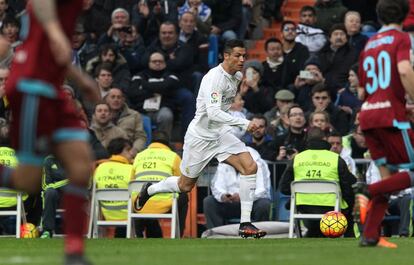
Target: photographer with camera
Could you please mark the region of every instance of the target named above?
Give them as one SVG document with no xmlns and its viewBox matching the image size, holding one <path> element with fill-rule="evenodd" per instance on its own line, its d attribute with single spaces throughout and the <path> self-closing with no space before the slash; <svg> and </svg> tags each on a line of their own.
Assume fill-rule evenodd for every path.
<svg viewBox="0 0 414 265">
<path fill-rule="evenodd" d="M 304 112 L 302 108 L 299 105 L 295 104 L 289 108 L 287 113 L 289 121 L 289 127 L 287 133 L 276 137 L 268 145 L 266 150 L 262 152 L 263 159 L 272 161 L 291 160 L 295 154 L 303 150 L 305 146 L 305 140 L 306 136 L 305 127 L 306 122 Z"/>
<path fill-rule="evenodd" d="M 117 8 L 112 12 L 111 17 L 111 24 L 109 28 L 106 33 L 105 33 L 101 36 L 100 37 L 98 41 L 98 47 L 102 46 L 103 44 L 112 43 L 118 44 L 120 41 L 120 34 L 121 30 L 128 26 L 130 22 L 130 16 L 127 10 L 126 10 L 122 8 Z"/>
</svg>

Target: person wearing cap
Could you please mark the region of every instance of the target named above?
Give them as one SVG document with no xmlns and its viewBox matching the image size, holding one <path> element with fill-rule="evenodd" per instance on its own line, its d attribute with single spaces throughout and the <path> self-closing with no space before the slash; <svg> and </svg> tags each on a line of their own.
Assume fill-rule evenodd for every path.
<svg viewBox="0 0 414 265">
<path fill-rule="evenodd" d="M 309 57 L 309 51 L 307 47 L 300 43 L 295 41 L 297 36 L 297 26 L 295 22 L 291 21 L 284 21 L 281 26 L 282 38 L 283 49 L 284 55 L 284 70 L 283 74 L 284 78 L 282 85 L 284 87 L 294 82 L 296 77 L 303 68 L 305 62 Z"/>
<path fill-rule="evenodd" d="M 264 116 L 269 124 L 274 120 L 280 118 L 280 113 L 282 108 L 287 105 L 292 104 L 295 97 L 295 95 L 290 91 L 286 89 L 281 89 L 276 93 L 274 97 L 275 99 L 273 108 L 265 113 Z"/>
<path fill-rule="evenodd" d="M 307 180 L 328 180 L 337 182 L 340 187 L 342 195 L 341 205 L 341 212 L 345 214 L 349 223 L 349 227 L 353 228 L 352 215 L 351 216 L 354 194 L 351 185 L 355 183 L 356 179 L 349 170 L 346 163 L 337 153 L 330 151 L 330 145 L 326 140 L 326 135 L 320 128 L 315 127 L 308 131 L 305 150 L 297 154 L 289 163 L 280 181 L 281 193 L 290 195 L 291 191 L 290 186 L 292 181 Z M 300 213 L 311 213 L 318 214 L 332 211 L 335 204 L 335 198 L 328 194 L 310 194 L 302 194 L 296 196 L 296 202 L 297 208 Z M 319 221 L 311 220 L 304 220 L 304 224 L 307 229 L 306 237 L 323 237 L 319 228 Z M 353 236 L 353 229 L 348 229 L 345 236 Z"/>
<path fill-rule="evenodd" d="M 349 45 L 347 32 L 345 26 L 342 24 L 336 24 L 331 27 L 329 34 L 329 42 L 318 52 L 317 56 L 320 62 L 320 68 L 326 79 L 327 84 L 331 90 L 331 95 L 335 95 L 338 88 L 342 88 L 347 82 L 349 69 L 358 59 L 358 54 L 356 50 Z"/>
<path fill-rule="evenodd" d="M 245 108 L 250 112 L 254 114 L 259 113 L 263 114 L 272 108 L 273 102 L 272 98 L 274 94 L 274 90 L 270 87 L 266 87 L 262 85 L 263 66 L 261 62 L 256 60 L 252 60 L 244 63 L 244 74 L 243 79 L 240 86 L 240 92 L 245 102 Z"/>
<path fill-rule="evenodd" d="M 300 75 L 297 75 L 294 83 L 287 88 L 294 93 L 295 97 L 295 102 L 301 106 L 305 112 L 311 108 L 312 104 L 310 100 L 312 87 L 316 84 L 325 81 L 322 73 L 320 69 L 320 64 L 318 59 L 314 57 L 310 57 L 305 63 L 303 70 L 312 74 L 312 78 L 306 77 Z"/>
</svg>

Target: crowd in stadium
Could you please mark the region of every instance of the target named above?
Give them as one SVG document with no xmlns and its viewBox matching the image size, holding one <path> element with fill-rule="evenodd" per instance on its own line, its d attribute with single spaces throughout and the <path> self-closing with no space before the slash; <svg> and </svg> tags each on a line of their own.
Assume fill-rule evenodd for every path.
<svg viewBox="0 0 414 265">
<path fill-rule="evenodd" d="M 222 60 L 221 52 L 224 41 L 234 39 L 245 40 L 247 51 L 259 48 L 265 55 L 264 61 L 247 58 L 243 71 L 244 76 L 230 111 L 232 115 L 257 120 L 263 125 L 252 134 L 234 128 L 234 133 L 256 152 L 257 161 L 288 161 L 306 149 L 306 132 L 317 126 L 326 134 L 331 150 L 342 156 L 353 176 L 371 181 L 379 177 L 373 164 L 362 166 L 355 164 L 355 159 L 369 159 L 369 153 L 359 126 L 358 115 L 362 102 L 358 96 L 358 57 L 369 37 L 376 33 L 381 26 L 376 17 L 375 6 L 377 1 L 317 0 L 297 8 L 295 16 L 283 18 L 283 7 L 289 0 L 85 0 L 83 14 L 77 24 L 72 38 L 73 64 L 89 74 L 97 82 L 102 101 L 93 106 L 82 99 L 75 84 L 67 82 L 63 87 L 76 106 L 85 127 L 89 129 L 93 150 L 97 161 L 121 153 L 123 148 L 113 151 L 114 139 L 127 138 L 131 155 L 130 162 L 152 142 L 153 135 L 163 144 L 175 143 L 177 154 L 187 128 L 194 115 L 198 90 L 203 75 Z M 20 35 L 25 25 L 19 21 L 25 14 L 25 1 L 13 0 L 0 0 L 0 32 L 9 42 L 9 50 L 0 63 L 0 132 L 1 146 L 8 145 L 9 121 L 8 101 L 4 96 L 4 85 L 10 72 L 9 68 L 15 48 L 21 44 Z M 223 205 L 237 202 L 237 196 L 228 196 L 237 181 L 236 174 L 220 165 L 212 183 L 213 194 L 205 199 L 204 204 L 208 229 L 225 223 L 220 218 L 237 218 L 237 210 L 229 216 Z M 271 186 L 276 189 L 279 183 L 271 183 L 271 172 L 261 172 L 263 179 L 263 192 L 257 196 L 257 200 L 263 199 L 252 212 L 259 211 L 254 221 L 270 220 Z M 33 223 L 40 224 L 42 209 L 42 197 L 29 197 L 26 208 Z M 410 237 L 408 229 L 412 216 L 401 215 L 402 226 L 397 234 Z M 267 26 L 278 28 L 280 35 L 263 39 L 262 29 Z M 414 9 L 404 24 L 405 30 L 414 32 Z M 409 116 L 414 123 L 414 105 L 409 101 L 406 108 Z M 224 179 L 234 173 L 234 182 L 224 183 L 218 179 Z M 411 198 L 411 190 L 405 190 L 398 198 Z M 283 166 L 274 179 L 280 181 Z M 411 205 L 404 204 L 406 209 L 400 212 L 408 213 Z M 46 169 L 56 164 L 46 160 Z M 9 231 L 5 222 L 2 233 Z M 160 140 L 159 131 L 166 132 Z M 261 47 L 255 47 L 255 42 L 261 42 Z"/>
</svg>

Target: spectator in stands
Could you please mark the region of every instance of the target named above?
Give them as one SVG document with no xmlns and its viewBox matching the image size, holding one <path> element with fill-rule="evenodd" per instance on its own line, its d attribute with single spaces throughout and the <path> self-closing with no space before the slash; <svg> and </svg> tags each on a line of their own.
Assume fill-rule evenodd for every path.
<svg viewBox="0 0 414 265">
<path fill-rule="evenodd" d="M 353 236 L 352 207 L 353 209 L 354 194 L 351 186 L 356 180 L 354 176 L 350 173 L 344 160 L 336 153 L 329 151 L 330 146 L 326 139 L 325 133 L 319 128 L 312 128 L 308 133 L 308 137 L 306 143 L 306 150 L 296 155 L 288 165 L 282 177 L 280 184 L 281 192 L 285 194 L 291 194 L 290 185 L 292 181 L 305 180 L 309 179 L 314 180 L 328 180 L 337 182 L 340 186 L 342 195 L 341 210 L 346 215 L 348 222 L 348 226 L 352 229 L 347 229 L 346 236 Z M 296 201 L 297 208 L 300 213 L 324 213 L 333 210 L 335 203 L 334 197 L 326 194 L 302 194 L 301 197 L 297 196 Z M 302 220 L 307 229 L 306 237 L 323 237 L 319 227 L 319 220 Z"/>
<path fill-rule="evenodd" d="M 111 21 L 110 17 L 106 15 L 103 9 L 98 4 L 97 6 L 96 0 L 84 0 L 83 11 L 82 15 L 79 19 L 79 23 L 84 25 L 86 34 L 88 39 L 90 39 L 92 43 L 96 43 L 99 37 L 103 35 L 106 30 L 110 27 Z"/>
<path fill-rule="evenodd" d="M 269 143 L 267 150 L 263 154 L 263 158 L 270 161 L 291 159 L 295 154 L 304 150 L 306 134 L 305 129 L 306 120 L 305 119 L 305 115 L 303 109 L 299 105 L 293 104 L 289 109 L 287 113 L 289 120 L 289 129 L 285 134 L 275 137 L 274 140 Z"/>
<path fill-rule="evenodd" d="M 329 91 L 326 85 L 322 83 L 317 83 L 312 89 L 311 95 L 312 99 L 312 103 L 313 105 L 310 110 L 307 114 L 308 117 L 311 112 L 318 111 L 325 111 L 329 114 L 333 128 L 343 135 L 347 134 L 350 130 L 351 116 L 338 107 L 334 105 L 331 101 L 331 97 L 330 96 Z"/>
<path fill-rule="evenodd" d="M 88 61 L 97 55 L 97 46 L 88 38 L 83 25 L 77 22 L 74 33 L 72 36 L 72 47 L 74 50 L 75 56 L 77 57 L 76 61 L 78 62 L 82 69 L 85 69 Z"/>
<path fill-rule="evenodd" d="M 111 88 L 105 99 L 110 108 L 112 121 L 115 125 L 119 127 L 125 131 L 127 135 L 126 139 L 130 140 L 133 144 L 131 152 L 135 155 L 138 152 L 144 149 L 147 137 L 145 132 L 143 128 L 143 123 L 142 118 L 140 113 L 136 111 L 131 109 L 127 106 L 125 97 L 121 89 L 117 88 Z"/>
<path fill-rule="evenodd" d="M 106 33 L 102 34 L 99 39 L 98 44 L 99 48 L 101 45 L 110 43 L 115 44 L 119 42 L 120 38 L 119 34 L 122 29 L 127 26 L 130 25 L 130 15 L 129 13 L 126 9 L 119 7 L 112 11 L 111 18 L 111 24 Z"/>
<path fill-rule="evenodd" d="M 58 161 L 53 155 L 50 155 L 45 158 L 43 165 L 42 186 L 42 200 L 43 204 L 42 219 L 42 234 L 39 238 L 51 238 L 55 232 L 56 226 L 56 214 L 59 207 L 63 192 L 64 187 L 68 184 L 68 180 L 66 176 L 65 172 L 63 168 Z"/>
<path fill-rule="evenodd" d="M 10 73 L 10 72 L 9 68 L 4 66 L 0 66 L 0 116 L 1 118 L 5 118 L 6 120 L 10 120 L 10 112 L 8 108 L 8 101 L 5 95 L 5 84 Z"/>
<path fill-rule="evenodd" d="M 347 82 L 349 70 L 353 64 L 357 62 L 358 58 L 358 54 L 354 48 L 349 45 L 347 33 L 344 24 L 336 24 L 331 27 L 329 34 L 329 41 L 317 54 L 323 74 L 326 79 L 326 83 L 332 91 L 330 95 L 335 96 L 338 89 L 344 87 Z"/>
<path fill-rule="evenodd" d="M 400 237 L 411 237 L 412 231 L 412 213 L 412 188 L 408 188 L 406 189 L 394 194 L 391 194 L 388 203 L 388 209 L 385 216 L 390 215 L 399 215 L 399 222 L 397 231 Z M 371 161 L 368 168 L 366 172 L 366 180 L 367 184 L 372 184 L 377 182 L 381 180 L 381 176 L 378 168 L 375 163 L 375 161 Z M 385 236 L 392 236 L 392 230 L 388 235 L 384 226 L 384 232 Z"/>
<path fill-rule="evenodd" d="M 338 132 L 332 131 L 328 136 L 327 140 L 328 142 L 331 146 L 330 151 L 334 152 L 340 155 L 340 156 L 346 163 L 350 172 L 355 176 L 357 176 L 357 170 L 355 161 L 351 156 L 351 152 L 348 148 L 344 148 L 342 142 L 342 137 Z"/>
<path fill-rule="evenodd" d="M 134 160 L 133 166 L 134 172 L 134 179 L 146 181 L 160 181 L 165 179 L 170 176 L 180 176 L 181 173 L 180 168 L 181 159 L 178 154 L 171 150 L 170 145 L 170 139 L 167 134 L 161 131 L 155 131 L 151 143 L 148 148 L 137 154 Z M 153 195 L 139 211 L 141 213 L 165 213 L 171 211 L 172 201 L 172 192 Z M 162 237 L 159 225 L 157 220 L 141 220 L 143 219 L 137 221 L 137 236 L 142 237 L 142 233 L 146 227 L 146 237 Z M 178 208 L 180 231 L 181 235 L 183 234 L 188 206 L 188 196 L 185 192 L 178 195 Z"/>
<path fill-rule="evenodd" d="M 0 27 L 2 27 L 4 22 L 8 17 L 13 18 L 11 17 L 15 17 L 15 10 L 12 9 L 14 8 L 10 8 L 9 5 L 8 0 L 0 0 Z"/>
<path fill-rule="evenodd" d="M 278 118 L 271 120 L 270 125 L 268 128 L 269 134 L 274 136 L 272 137 L 277 137 L 283 135 L 287 133 L 289 129 L 289 120 L 288 113 L 287 115 L 289 108 L 294 104 L 290 103 L 288 104 L 283 106 L 280 110 Z"/>
<path fill-rule="evenodd" d="M 238 92 L 235 97 L 233 102 L 230 107 L 229 112 L 232 116 L 246 119 L 246 114 L 247 110 L 244 107 L 244 101 L 240 93 Z M 243 128 L 237 127 L 233 126 L 235 127 L 232 127 L 232 131 L 235 136 L 240 139 L 244 136 L 246 132 Z"/>
<path fill-rule="evenodd" d="M 354 127 L 350 134 L 347 135 L 343 137 L 343 144 L 344 148 L 348 148 L 351 152 L 351 157 L 355 159 L 356 158 L 366 158 L 368 149 L 367 148 L 365 138 L 359 125 L 359 119 L 358 121 L 359 112 L 359 110 L 356 114 L 356 117 L 354 123 Z"/>
<path fill-rule="evenodd" d="M 119 87 L 125 91 L 129 88 L 131 78 L 131 74 L 126 60 L 118 51 L 116 47 L 112 44 L 105 44 L 100 47 L 99 55 L 95 57 L 88 61 L 86 67 L 86 71 L 91 74 L 94 73 L 95 69 L 98 65 L 102 63 L 106 63 L 110 64 L 112 68 L 113 86 Z"/>
<path fill-rule="evenodd" d="M 281 26 L 282 36 L 282 40 L 284 56 L 284 72 L 283 70 L 284 81 L 281 86 L 285 87 L 294 82 L 295 78 L 299 73 L 299 71 L 303 69 L 305 61 L 309 58 L 309 52 L 307 47 L 295 41 L 297 34 L 297 27 L 295 22 L 291 21 L 284 21 Z"/>
<path fill-rule="evenodd" d="M 110 64 L 106 63 L 102 63 L 95 68 L 95 73 L 94 75 L 97 82 L 101 97 L 104 98 L 109 91 L 109 90 L 112 86 L 113 82 L 112 72 L 112 68 Z"/>
<path fill-rule="evenodd" d="M 264 1 L 266 0 L 242 0 L 242 14 L 240 26 L 238 32 L 238 38 L 244 40 L 246 37 L 251 38 L 251 34 L 256 27 L 260 24 L 262 10 Z"/>
<path fill-rule="evenodd" d="M 23 42 L 19 39 L 20 28 L 20 24 L 18 20 L 16 18 L 7 16 L 8 17 L 4 18 L 1 24 L 0 30 L 1 34 L 10 44 L 13 49 L 14 49 Z"/>
<path fill-rule="evenodd" d="M 178 14 L 176 1 L 146 0 L 148 1 L 138 1 L 137 5 L 133 7 L 132 16 L 132 24 L 138 25 L 138 30 L 141 34 L 147 46 L 154 42 L 157 38 L 159 34 L 160 25 L 165 22 L 169 21 L 173 23 L 178 23 Z"/>
<path fill-rule="evenodd" d="M 219 163 L 211 184 L 212 195 L 205 197 L 203 203 L 203 207 L 208 229 L 227 224 L 227 220 L 235 218 L 240 218 L 240 203 L 239 190 L 240 174 L 231 166 L 224 163 Z M 251 216 L 252 221 L 270 221 L 270 196 L 271 189 L 270 172 L 266 163 L 260 156 L 258 152 L 249 147 L 247 148 L 258 166 L 256 182 L 256 188 L 254 192 L 254 201 Z"/>
<path fill-rule="evenodd" d="M 349 37 L 349 44 L 353 47 L 354 47 L 358 54 L 360 53 L 365 46 L 366 42 L 368 41 L 368 37 L 362 34 L 361 33 L 361 18 L 360 14 L 356 11 L 348 11 L 345 15 L 344 23 L 347 33 Z"/>
<path fill-rule="evenodd" d="M 187 44 L 193 49 L 194 61 L 192 77 L 193 82 L 191 86 L 194 90 L 194 94 L 198 94 L 198 90 L 205 71 L 206 73 L 208 69 L 208 39 L 197 30 L 196 29 L 196 18 L 194 14 L 190 12 L 186 12 L 181 15 L 179 22 L 179 26 L 180 30 L 179 37 L 179 41 Z"/>
<path fill-rule="evenodd" d="M 316 15 L 316 11 L 314 7 L 310 6 L 303 6 L 300 11 L 300 18 L 299 16 L 300 21 L 297 28 L 297 36 L 295 41 L 304 45 L 307 47 L 311 55 L 313 55 L 321 49 L 325 44 L 327 40 L 326 39 L 324 31 L 315 25 L 317 20 Z"/>
<path fill-rule="evenodd" d="M 246 144 L 248 146 L 249 146 L 254 149 L 261 155 L 265 152 L 266 149 L 268 144 L 272 139 L 272 138 L 268 133 L 267 135 L 267 130 L 268 124 L 266 118 L 261 114 L 256 114 L 250 119 L 257 121 L 258 127 L 254 132 L 246 134 L 243 140 Z"/>
<path fill-rule="evenodd" d="M 276 92 L 284 83 L 284 58 L 283 47 L 282 43 L 279 39 L 275 38 L 270 38 L 266 40 L 265 44 L 266 60 L 262 62 L 263 66 L 263 85 L 269 87 L 273 88 Z"/>
<path fill-rule="evenodd" d="M 354 110 L 358 109 L 362 106 L 362 101 L 358 99 L 358 89 L 359 85 L 358 70 L 359 67 L 357 63 L 352 65 L 349 71 L 348 80 L 346 86 L 338 91 L 335 103 L 335 105 L 339 107 L 344 111 L 352 115 L 354 114 Z"/>
<path fill-rule="evenodd" d="M 262 63 L 256 60 L 247 61 L 244 65 L 244 70 L 245 74 L 241 82 L 240 87 L 240 92 L 245 102 L 245 108 L 251 113 L 255 114 L 259 113 L 263 114 L 272 108 L 273 102 L 272 98 L 275 93 L 271 87 L 266 87 L 262 85 L 263 66 Z"/>
<path fill-rule="evenodd" d="M 146 68 L 143 62 L 143 56 L 145 52 L 146 48 L 143 40 L 139 33 L 138 33 L 136 25 L 130 25 L 122 28 L 119 34 L 120 38 L 119 47 L 120 54 L 125 58 L 129 69 L 132 75 L 133 75 Z"/>
<path fill-rule="evenodd" d="M 108 160 L 102 162 L 95 170 L 94 175 L 94 179 L 96 183 L 96 189 L 127 189 L 130 181 L 133 175 L 133 171 L 132 160 L 133 160 L 132 143 L 128 140 L 124 138 L 113 138 L 108 145 L 108 151 L 111 156 Z M 100 203 L 101 211 L 105 220 L 127 220 L 127 201 L 104 201 Z M 117 228 L 115 235 L 117 237 L 125 237 L 125 227 L 122 230 Z"/>
<path fill-rule="evenodd" d="M 166 132 L 169 137 L 171 137 L 174 119 L 173 109 L 175 109 L 175 102 L 172 98 L 175 92 L 179 87 L 179 79 L 170 72 L 166 70 L 166 63 L 164 55 L 159 52 L 153 52 L 150 56 L 148 65 L 148 69 L 133 77 L 130 89 L 125 93 L 128 99 L 132 108 L 137 111 L 147 114 L 151 119 L 152 123 L 156 124 L 158 130 Z M 154 102 L 154 104 L 149 104 L 150 102 Z"/>
<path fill-rule="evenodd" d="M 104 102 L 96 104 L 94 112 L 92 119 L 91 128 L 94 132 L 96 136 L 103 146 L 106 148 L 108 147 L 110 141 L 116 138 L 127 138 L 127 135 L 125 131 L 119 127 L 113 124 L 110 109 L 108 104 Z"/>
<path fill-rule="evenodd" d="M 282 108 L 287 105 L 292 104 L 295 97 L 293 93 L 288 90 L 284 89 L 282 89 L 277 92 L 274 97 L 275 99 L 275 103 L 273 108 L 265 113 L 264 116 L 266 119 L 268 124 L 273 125 L 272 122 L 274 123 L 274 121 L 279 119 L 281 115 L 281 112 L 280 114 Z"/>
<path fill-rule="evenodd" d="M 311 113 L 310 113 L 308 122 L 309 124 L 309 128 L 317 127 L 324 131 L 327 134 L 329 134 L 333 129 L 332 125 L 330 123 L 330 118 L 329 114 L 325 111 L 322 111 L 318 110 L 320 111 L 315 111 Z"/>
<path fill-rule="evenodd" d="M 242 9 L 242 5 L 240 0 L 204 0 L 204 3 L 211 8 L 212 12 L 212 25 L 209 33 L 218 36 L 220 36 L 223 42 L 228 41 L 226 40 L 236 39 L 241 20 Z"/>
<path fill-rule="evenodd" d="M 315 58 L 309 58 L 305 63 L 303 71 L 304 70 L 312 75 L 300 75 L 296 76 L 295 82 L 289 86 L 289 90 L 295 94 L 295 102 L 299 104 L 303 108 L 305 112 L 309 110 L 312 106 L 312 102 L 308 99 L 311 98 L 311 93 L 312 89 L 315 84 L 324 82 L 325 80 L 321 71 L 319 61 Z"/>
<path fill-rule="evenodd" d="M 212 23 L 211 10 L 202 0 L 186 0 L 183 6 L 180 7 L 178 13 L 179 11 L 179 17 L 181 17 L 184 13 L 189 12 L 191 12 L 196 18 L 196 27 L 199 32 L 205 36 L 207 36 L 210 34 L 211 24 Z"/>
<path fill-rule="evenodd" d="M 321 29 L 326 33 L 330 30 L 333 25 L 337 23 L 343 23 L 345 14 L 347 12 L 347 8 L 343 6 L 340 0 L 317 0 L 314 6 L 316 11 L 316 18 L 317 16 L 316 26 Z"/>
</svg>

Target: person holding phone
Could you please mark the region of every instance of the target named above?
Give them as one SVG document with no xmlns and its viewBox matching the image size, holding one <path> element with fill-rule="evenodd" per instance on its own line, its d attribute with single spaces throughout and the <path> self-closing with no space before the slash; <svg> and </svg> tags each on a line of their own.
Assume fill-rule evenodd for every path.
<svg viewBox="0 0 414 265">
<path fill-rule="evenodd" d="M 240 93 L 245 101 L 245 107 L 249 112 L 254 113 L 259 113 L 263 114 L 269 110 L 273 107 L 273 99 L 275 92 L 272 87 L 266 87 L 262 85 L 263 66 L 262 63 L 256 60 L 252 60 L 245 63 L 244 71 L 245 75 L 241 83 L 240 88 Z"/>
</svg>

